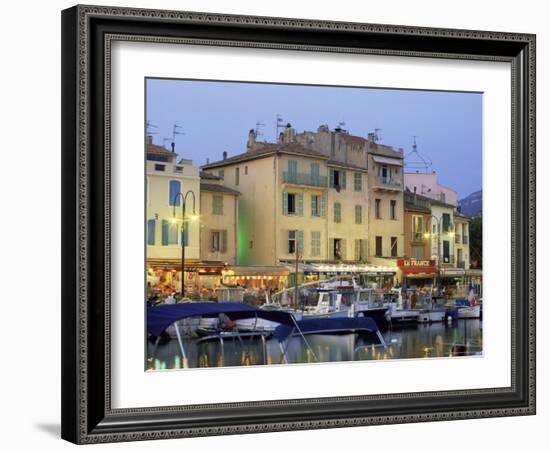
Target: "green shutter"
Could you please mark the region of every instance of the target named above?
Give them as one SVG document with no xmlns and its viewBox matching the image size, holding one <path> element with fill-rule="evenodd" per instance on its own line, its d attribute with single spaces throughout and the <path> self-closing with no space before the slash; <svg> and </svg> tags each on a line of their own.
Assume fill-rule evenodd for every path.
<svg viewBox="0 0 550 450">
<path fill-rule="evenodd" d="M 283 199 L 282 203 L 283 207 L 283 215 L 288 215 L 288 194 L 285 192 L 283 192 Z"/>
<path fill-rule="evenodd" d="M 335 241 L 332 237 L 330 240 L 329 238 L 329 248 L 327 253 L 329 261 L 335 259 L 334 253 L 334 249 Z"/>
<path fill-rule="evenodd" d="M 220 233 L 220 241 L 221 239 L 220 245 L 220 249 L 221 253 L 226 253 L 227 251 L 227 230 L 222 230 Z"/>
<path fill-rule="evenodd" d="M 362 206 L 360 205 L 356 205 L 355 208 L 355 224 L 361 224 L 362 222 Z"/>
<path fill-rule="evenodd" d="M 297 208 L 297 215 L 302 216 L 303 216 L 303 193 L 298 193 L 297 196 L 298 201 Z"/>
<path fill-rule="evenodd" d="M 330 169 L 329 171 L 330 177 L 330 187 L 334 188 L 335 186 L 335 178 L 334 169 Z"/>
<path fill-rule="evenodd" d="M 342 260 L 346 260 L 346 241 L 345 239 L 341 239 L 340 246 L 341 250 Z"/>
<path fill-rule="evenodd" d="M 354 242 L 354 259 L 355 261 L 359 261 L 361 256 L 361 240 L 359 239 L 355 239 Z"/>
<path fill-rule="evenodd" d="M 304 235 L 303 231 L 297 231 L 296 233 L 296 237 L 298 244 L 298 252 L 299 256 L 303 256 L 304 252 Z"/>
<path fill-rule="evenodd" d="M 168 228 L 169 224 L 167 220 L 162 220 L 162 245 L 164 246 L 168 245 Z"/>
<path fill-rule="evenodd" d="M 312 194 L 311 197 L 311 216 L 318 216 L 319 214 L 318 210 L 317 209 L 317 199 L 316 195 Z"/>
<path fill-rule="evenodd" d="M 360 246 L 361 244 L 360 255 L 361 261 L 364 262 L 367 260 L 368 248 L 368 240 L 366 239 L 361 239 Z"/>
<path fill-rule="evenodd" d="M 341 187 L 342 189 L 346 189 L 346 172 L 344 171 L 340 171 L 340 180 Z"/>
<path fill-rule="evenodd" d="M 321 217 L 325 217 L 326 215 L 326 209 L 327 199 L 326 194 L 323 194 L 321 197 L 321 208 L 320 215 Z"/>
</svg>

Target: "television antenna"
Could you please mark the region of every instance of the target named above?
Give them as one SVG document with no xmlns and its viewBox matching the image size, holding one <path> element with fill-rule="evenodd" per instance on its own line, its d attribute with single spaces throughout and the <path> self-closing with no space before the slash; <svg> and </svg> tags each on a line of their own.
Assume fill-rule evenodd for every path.
<svg viewBox="0 0 550 450">
<path fill-rule="evenodd" d="M 276 127 L 275 142 L 279 142 L 279 129 L 285 129 L 285 126 L 283 118 L 281 114 L 277 113 L 276 116 Z"/>
<path fill-rule="evenodd" d="M 146 124 L 146 134 L 149 135 L 157 134 L 157 132 L 153 131 L 151 131 L 151 128 L 157 128 L 159 127 L 153 124 L 149 121 L 147 121 Z"/>
<path fill-rule="evenodd" d="M 380 128 L 375 128 L 374 131 L 374 141 L 375 143 L 381 141 L 382 139 L 379 134 L 380 130 L 381 131 L 383 130 Z"/>
<path fill-rule="evenodd" d="M 185 133 L 177 130 L 182 130 L 184 128 L 176 123 L 173 126 L 172 137 L 172 141 L 175 142 L 176 136 L 179 135 L 185 135 Z"/>
<path fill-rule="evenodd" d="M 264 135 L 263 134 L 260 130 L 260 127 L 262 127 L 266 125 L 257 120 L 255 130 L 255 135 L 257 139 L 260 135 Z"/>
</svg>

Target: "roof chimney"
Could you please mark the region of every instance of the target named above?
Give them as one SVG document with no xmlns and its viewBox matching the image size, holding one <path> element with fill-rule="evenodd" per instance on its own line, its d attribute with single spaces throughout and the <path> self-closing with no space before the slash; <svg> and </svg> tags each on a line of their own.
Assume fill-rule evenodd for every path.
<svg viewBox="0 0 550 450">
<path fill-rule="evenodd" d="M 286 125 L 280 141 L 285 144 L 291 143 L 296 141 L 296 132 L 295 130 L 290 123 L 286 123 L 288 124 Z"/>
<path fill-rule="evenodd" d="M 149 134 L 146 137 L 146 144 L 148 145 L 152 145 L 153 143 L 153 136 Z"/>
<path fill-rule="evenodd" d="M 247 149 L 248 151 L 253 150 L 256 143 L 256 133 L 254 129 L 250 129 L 248 134 Z"/>
<path fill-rule="evenodd" d="M 228 155 L 227 151 L 224 151 L 222 154 L 223 160 L 226 160 Z"/>
</svg>

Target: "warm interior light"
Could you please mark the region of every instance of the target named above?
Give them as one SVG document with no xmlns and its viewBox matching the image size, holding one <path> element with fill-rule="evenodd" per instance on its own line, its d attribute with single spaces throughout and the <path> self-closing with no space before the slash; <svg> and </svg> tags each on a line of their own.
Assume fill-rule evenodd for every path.
<svg viewBox="0 0 550 450">
<path fill-rule="evenodd" d="M 176 217 L 172 217 L 171 219 L 170 217 L 170 223 L 175 224 L 177 223 L 177 219 Z"/>
<path fill-rule="evenodd" d="M 425 239 L 429 239 L 430 235 L 430 233 L 426 232 L 425 234 L 424 232 L 424 237 Z"/>
<path fill-rule="evenodd" d="M 191 221 L 195 221 L 198 220 L 199 216 L 196 214 L 192 214 L 190 217 Z"/>
</svg>

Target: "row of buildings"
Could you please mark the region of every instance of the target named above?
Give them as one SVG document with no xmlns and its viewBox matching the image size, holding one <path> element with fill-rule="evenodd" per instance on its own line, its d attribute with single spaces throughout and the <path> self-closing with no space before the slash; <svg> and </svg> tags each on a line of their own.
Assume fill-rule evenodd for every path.
<svg viewBox="0 0 550 450">
<path fill-rule="evenodd" d="M 332 130 L 323 124 L 318 130 L 299 133 L 288 124 L 275 143 L 258 142 L 254 130 L 249 131 L 245 152 L 229 157 L 225 151 L 220 160 L 198 167 L 188 160 L 178 159 L 175 152 L 153 144 L 151 136 L 147 142 L 147 264 L 149 287 L 176 285 L 181 276 L 181 241 L 185 242 L 185 270 L 186 284 L 206 296 L 218 283 L 238 285 L 253 289 L 279 289 L 294 282 L 295 273 L 304 280 L 352 272 L 379 286 L 388 286 L 404 280 L 408 283 L 430 283 L 437 275 L 458 287 L 481 275 L 470 267 L 468 218 L 458 213 L 456 192 L 439 184 L 435 173 L 405 173 L 403 150 L 378 143 L 375 135 L 355 136 L 340 128 Z M 185 222 L 182 222 L 182 194 L 187 194 Z"/>
</svg>

